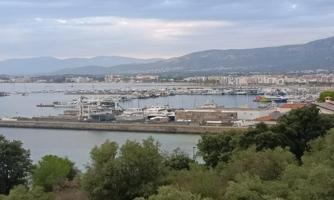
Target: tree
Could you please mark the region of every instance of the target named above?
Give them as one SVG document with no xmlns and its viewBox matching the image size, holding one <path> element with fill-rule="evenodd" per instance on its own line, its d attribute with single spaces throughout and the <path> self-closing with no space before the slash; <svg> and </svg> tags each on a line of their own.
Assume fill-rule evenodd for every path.
<svg viewBox="0 0 334 200">
<path fill-rule="evenodd" d="M 175 149 L 172 154 L 166 156 L 165 161 L 165 165 L 169 168 L 173 170 L 180 170 L 185 169 L 189 170 L 190 168 L 190 164 L 194 163 L 194 160 L 190 159 L 188 155 L 184 152 L 180 151 L 180 149 Z"/>
<path fill-rule="evenodd" d="M 7 140 L 2 136 L 0 134 L 0 194 L 8 194 L 11 188 L 17 185 L 26 183 L 26 179 L 30 170 L 32 165 L 29 157 L 31 152 L 22 148 L 22 143 L 19 141 L 11 141 Z"/>
<path fill-rule="evenodd" d="M 332 167 L 321 163 L 319 164 L 313 164 L 312 165 L 292 166 L 287 169 L 282 177 L 282 183 L 288 186 L 289 190 L 288 190 L 288 198 L 286 199 L 306 200 L 320 199 L 323 200 L 330 200 L 334 199 L 334 171 Z"/>
<path fill-rule="evenodd" d="M 317 139 L 310 142 L 310 150 L 304 154 L 302 158 L 303 164 L 299 166 L 293 165 L 288 166 L 281 177 L 281 182 L 289 188 L 287 196 L 287 199 L 305 200 L 320 199 L 328 200 L 330 199 L 334 199 L 334 160 L 333 156 L 334 150 L 334 130 L 331 130 L 325 137 L 321 137 Z"/>
<path fill-rule="evenodd" d="M 330 128 L 331 124 L 320 115 L 319 110 L 316 106 L 312 105 L 299 109 L 293 110 L 288 113 L 280 118 L 278 122 L 277 126 L 273 127 L 273 131 L 277 133 L 281 134 L 282 140 L 282 144 L 279 146 L 289 147 L 291 151 L 295 154 L 298 159 L 302 159 L 301 158 L 305 151 L 309 150 L 309 143 L 310 141 L 326 134 L 327 130 Z"/>
<path fill-rule="evenodd" d="M 289 190 L 288 188 L 281 184 L 277 182 L 269 181 L 263 181 L 260 177 L 256 176 L 252 176 L 247 173 L 243 173 L 238 175 L 234 181 L 229 182 L 229 186 L 228 186 L 225 194 L 223 200 L 283 200 L 285 199 L 281 193 Z"/>
<path fill-rule="evenodd" d="M 205 199 L 202 198 L 198 195 L 192 194 L 191 192 L 187 191 L 182 191 L 170 186 L 162 186 L 164 187 L 160 187 L 158 191 L 158 194 L 150 196 L 148 199 L 149 200 L 210 200 L 209 198 L 205 198 Z M 143 198 L 138 198 L 134 200 L 146 200 Z"/>
<path fill-rule="evenodd" d="M 127 141 L 118 151 L 118 147 L 116 143 L 107 141 L 99 147 L 95 147 L 91 152 L 92 163 L 88 168 L 82 179 L 83 188 L 89 193 L 92 199 L 105 199 L 124 200 L 133 199 L 136 197 L 147 197 L 154 193 L 159 186 L 164 182 L 166 173 L 164 164 L 163 163 L 163 157 L 160 153 L 158 144 L 156 144 L 152 138 L 150 138 L 140 143 L 132 141 Z"/>
<path fill-rule="evenodd" d="M 227 133 L 215 135 L 205 135 L 201 136 L 201 139 L 197 145 L 199 152 L 199 153 L 203 158 L 203 159 L 208 166 L 214 167 L 220 162 L 227 162 L 230 158 L 232 154 L 232 153 L 238 146 L 238 139 L 239 139 L 235 132 L 229 132 L 231 133 Z"/>
<path fill-rule="evenodd" d="M 48 155 L 43 157 L 41 161 L 40 160 L 32 173 L 32 177 L 33 183 L 35 186 L 39 186 L 43 187 L 45 191 L 52 191 L 54 187 L 60 184 L 65 182 L 67 180 L 71 180 L 75 177 L 76 173 L 76 169 L 74 167 L 74 163 L 67 159 L 68 158 L 63 158 L 53 155 Z"/>
<path fill-rule="evenodd" d="M 274 180 L 278 179 L 289 165 L 296 165 L 297 163 L 294 155 L 290 152 L 281 148 L 262 150 L 264 151 L 256 151 L 255 148 L 250 148 L 243 151 L 236 152 L 232 157 L 229 163 L 225 164 L 224 162 L 222 166 L 218 165 L 217 168 L 219 170 L 223 180 L 225 181 L 234 180 L 238 174 L 247 173 L 253 176 L 257 176 L 263 180 Z"/>
<path fill-rule="evenodd" d="M 254 128 L 250 129 L 247 133 L 240 137 L 240 147 L 245 149 L 253 145 L 255 145 L 258 151 L 265 149 L 272 149 L 276 147 L 288 147 L 293 154 L 300 160 L 305 151 L 309 151 L 309 143 L 310 141 L 326 134 L 326 131 L 334 126 L 334 121 L 332 116 L 322 115 L 319 113 L 319 109 L 312 105 L 299 109 L 293 110 L 279 118 L 277 125 L 270 127 L 264 124 L 259 124 Z"/>
<path fill-rule="evenodd" d="M 31 190 L 30 190 L 26 187 L 22 185 L 20 185 L 15 187 L 10 191 L 10 192 L 8 196 L 0 197 L 1 200 L 54 200 L 55 198 L 55 196 L 51 193 L 45 193 L 41 187 L 35 187 Z"/>
<path fill-rule="evenodd" d="M 278 146 L 282 146 L 282 138 L 280 134 L 278 133 L 273 132 L 269 126 L 263 123 L 260 123 L 255 126 L 255 128 L 250 128 L 244 135 L 240 137 L 240 141 L 239 144 L 242 149 L 246 149 L 253 145 L 255 145 L 257 150 L 259 151 L 263 149 L 272 149 Z"/>
<path fill-rule="evenodd" d="M 327 97 L 331 97 L 332 100 L 334 100 L 334 91 L 328 90 L 326 91 L 321 92 L 318 100 L 320 102 L 325 102 L 325 98 Z"/>
<path fill-rule="evenodd" d="M 280 199 L 309 200 L 320 199 L 327 200 L 334 199 L 334 160 L 333 156 L 334 150 L 334 130 L 331 130 L 327 136 L 318 138 L 310 143 L 310 150 L 305 153 L 302 157 L 303 163 L 296 165 L 291 157 L 287 155 L 283 155 L 288 153 L 275 150 L 268 154 L 271 150 L 262 151 L 256 152 L 257 156 L 253 156 L 249 151 L 248 155 L 241 152 L 237 154 L 244 154 L 243 156 L 237 155 L 231 159 L 230 163 L 226 166 L 222 173 L 226 174 L 221 178 L 225 179 L 231 175 L 236 174 L 233 179 L 227 178 L 231 180 L 224 195 L 224 199 L 231 200 L 248 199 L 252 200 L 263 199 Z M 270 158 L 270 162 L 262 158 Z M 268 169 L 279 169 L 277 170 L 266 170 Z M 258 166 L 253 164 L 258 162 Z M 271 162 L 275 165 L 270 165 Z"/>
<path fill-rule="evenodd" d="M 190 170 L 185 170 L 175 171 L 171 172 L 168 180 L 170 184 L 174 187 L 179 189 L 183 191 L 188 191 L 194 194 L 202 195 L 200 196 L 215 199 L 219 199 L 222 195 L 223 182 L 219 174 L 215 169 L 206 167 L 198 164 L 194 164 L 190 166 Z"/>
<path fill-rule="evenodd" d="M 317 139 L 310 142 L 310 151 L 305 154 L 302 158 L 304 164 L 307 165 L 312 165 L 321 163 L 325 164 L 334 168 L 334 157 L 331 155 L 334 155 L 334 129 L 331 129 L 325 137 L 322 137 Z"/>
</svg>

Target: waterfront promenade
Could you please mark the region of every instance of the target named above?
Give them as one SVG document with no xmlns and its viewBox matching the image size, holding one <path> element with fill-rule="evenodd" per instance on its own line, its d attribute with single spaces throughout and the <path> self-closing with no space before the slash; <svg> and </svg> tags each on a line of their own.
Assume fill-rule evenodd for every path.
<svg viewBox="0 0 334 200">
<path fill-rule="evenodd" d="M 105 123 L 83 122 L 75 122 L 53 121 L 35 121 L 29 120 L 23 121 L 0 121 L 0 127 L 23 128 L 32 128 L 55 129 L 82 130 L 92 130 L 111 131 L 144 132 L 165 133 L 200 134 L 209 134 L 222 133 L 225 131 L 233 130 L 242 132 L 246 130 L 246 128 L 239 128 L 228 126 L 208 126 L 190 125 L 170 124 L 172 123 L 164 124 L 158 124 L 136 123 Z"/>
</svg>

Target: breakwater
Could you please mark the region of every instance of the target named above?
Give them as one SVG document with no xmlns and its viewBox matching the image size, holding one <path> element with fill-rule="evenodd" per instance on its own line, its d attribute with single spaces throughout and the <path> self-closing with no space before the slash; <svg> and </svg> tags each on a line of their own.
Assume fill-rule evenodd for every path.
<svg viewBox="0 0 334 200">
<path fill-rule="evenodd" d="M 206 126 L 190 125 L 168 124 L 156 124 L 134 123 L 104 123 L 82 122 L 75 122 L 53 121 L 23 121 L 0 121 L 0 127 L 23 128 L 32 128 L 55 129 L 83 130 L 90 130 L 113 131 L 118 131 L 141 132 L 146 132 L 169 133 L 174 133 L 203 134 L 207 134 L 222 133 L 226 131 L 233 130 L 241 132 L 247 130 L 244 128 L 239 128 L 223 126 Z"/>
</svg>

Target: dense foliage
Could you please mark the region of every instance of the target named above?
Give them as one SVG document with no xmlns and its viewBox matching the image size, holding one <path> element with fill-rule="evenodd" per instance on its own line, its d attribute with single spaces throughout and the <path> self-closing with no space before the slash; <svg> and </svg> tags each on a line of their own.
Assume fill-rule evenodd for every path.
<svg viewBox="0 0 334 200">
<path fill-rule="evenodd" d="M 197 146 L 199 150 L 200 154 L 203 158 L 203 159 L 208 166 L 215 167 L 220 161 L 227 162 L 230 158 L 232 154 L 232 153 L 237 146 L 238 144 L 238 139 L 236 136 L 237 133 L 232 132 L 230 133 L 215 135 L 203 135 Z"/>
<path fill-rule="evenodd" d="M 334 116 L 320 114 L 318 109 L 312 105 L 304 108 L 292 111 L 279 119 L 276 125 L 270 126 L 259 124 L 242 134 L 233 131 L 216 135 L 203 135 L 198 144 L 198 150 L 205 163 L 198 163 L 180 150 L 176 150 L 170 154 L 165 154 L 160 151 L 159 146 L 152 138 L 140 142 L 128 141 L 120 147 L 114 142 L 107 141 L 99 147 L 94 147 L 91 152 L 91 162 L 83 174 L 76 173 L 73 163 L 67 159 L 51 156 L 45 156 L 31 171 L 31 183 L 28 187 L 17 183 L 8 196 L 0 196 L 0 200 L 15 200 L 32 199 L 43 200 L 74 199 L 149 200 L 285 200 L 329 200 L 334 199 Z M 11 154 L 1 154 L 4 160 Z M 1 145 L 7 141 L 3 137 Z M 25 174 L 30 170 L 26 169 Z"/>
<path fill-rule="evenodd" d="M 163 157 L 160 152 L 158 144 L 155 143 L 153 139 L 150 138 L 140 143 L 132 141 L 127 141 L 118 151 L 118 147 L 116 143 L 107 141 L 99 147 L 95 147 L 91 152 L 92 164 L 88 167 L 87 171 L 83 177 L 82 183 L 84 188 L 90 195 L 92 199 L 102 200 L 111 198 L 117 200 L 124 200 L 133 199 L 136 197 L 147 197 L 155 192 L 156 190 L 163 182 L 165 174 L 165 167 L 163 161 Z"/>
<path fill-rule="evenodd" d="M 332 100 L 334 100 L 334 91 L 328 90 L 329 91 L 325 91 L 321 92 L 318 100 L 320 102 L 325 102 L 326 97 L 331 97 Z"/>
<path fill-rule="evenodd" d="M 177 189 L 173 187 L 167 186 L 163 186 L 158 189 L 158 194 L 150 196 L 148 199 L 149 200 L 212 200 L 208 198 L 201 198 L 201 196 L 199 195 L 192 194 L 191 192 L 187 191 L 182 191 Z M 137 198 L 134 200 L 145 200 L 145 198 Z"/>
<path fill-rule="evenodd" d="M 72 181 L 76 174 L 76 170 L 74 167 L 74 163 L 67 159 L 52 155 L 47 155 L 42 158 L 42 159 L 33 170 L 32 173 L 32 179 L 35 186 L 39 186 L 43 187 L 45 191 L 52 191 L 54 187 L 65 182 L 67 180 Z"/>
<path fill-rule="evenodd" d="M 19 185 L 10 191 L 10 194 L 7 196 L 0 196 L 0 200 L 54 200 L 55 198 L 54 194 L 44 192 L 43 188 L 39 187 L 36 187 L 31 190 L 30 190 L 26 187 L 22 185 Z"/>
<path fill-rule="evenodd" d="M 168 155 L 168 153 L 165 157 L 165 166 L 173 170 L 181 170 L 185 169 L 189 170 L 192 163 L 194 163 L 194 160 L 188 157 L 190 156 L 187 154 L 179 149 L 175 149 L 172 154 Z"/>
<path fill-rule="evenodd" d="M 22 143 L 18 141 L 11 141 L 7 140 L 2 136 L 0 134 L 0 194 L 8 194 L 11 189 L 16 185 L 25 184 L 28 173 L 32 166 L 31 161 L 29 157 L 30 155 L 29 151 L 22 148 Z"/>
<path fill-rule="evenodd" d="M 307 107 L 300 109 L 293 110 L 288 113 L 280 118 L 275 126 L 269 127 L 264 124 L 259 124 L 254 128 L 250 129 L 246 134 L 240 137 L 240 148 L 247 148 L 255 144 L 257 150 L 261 150 L 265 149 L 278 147 L 289 148 L 292 153 L 295 154 L 296 158 L 300 160 L 305 151 L 309 151 L 309 142 L 314 139 L 324 135 L 330 128 L 334 126 L 333 116 L 329 116 L 323 115 L 319 113 L 319 109 L 314 106 L 307 106 Z"/>
</svg>

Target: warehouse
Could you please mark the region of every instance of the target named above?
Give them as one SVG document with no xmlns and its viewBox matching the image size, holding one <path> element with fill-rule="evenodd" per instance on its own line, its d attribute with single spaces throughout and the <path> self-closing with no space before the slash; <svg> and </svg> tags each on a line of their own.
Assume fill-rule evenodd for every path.
<svg viewBox="0 0 334 200">
<path fill-rule="evenodd" d="M 237 120 L 237 114 L 238 113 L 234 112 L 225 111 L 221 109 L 193 109 L 189 110 L 180 110 L 176 111 L 176 121 L 179 122 L 186 122 L 194 124 L 205 125 L 232 125 L 233 121 Z"/>
</svg>

